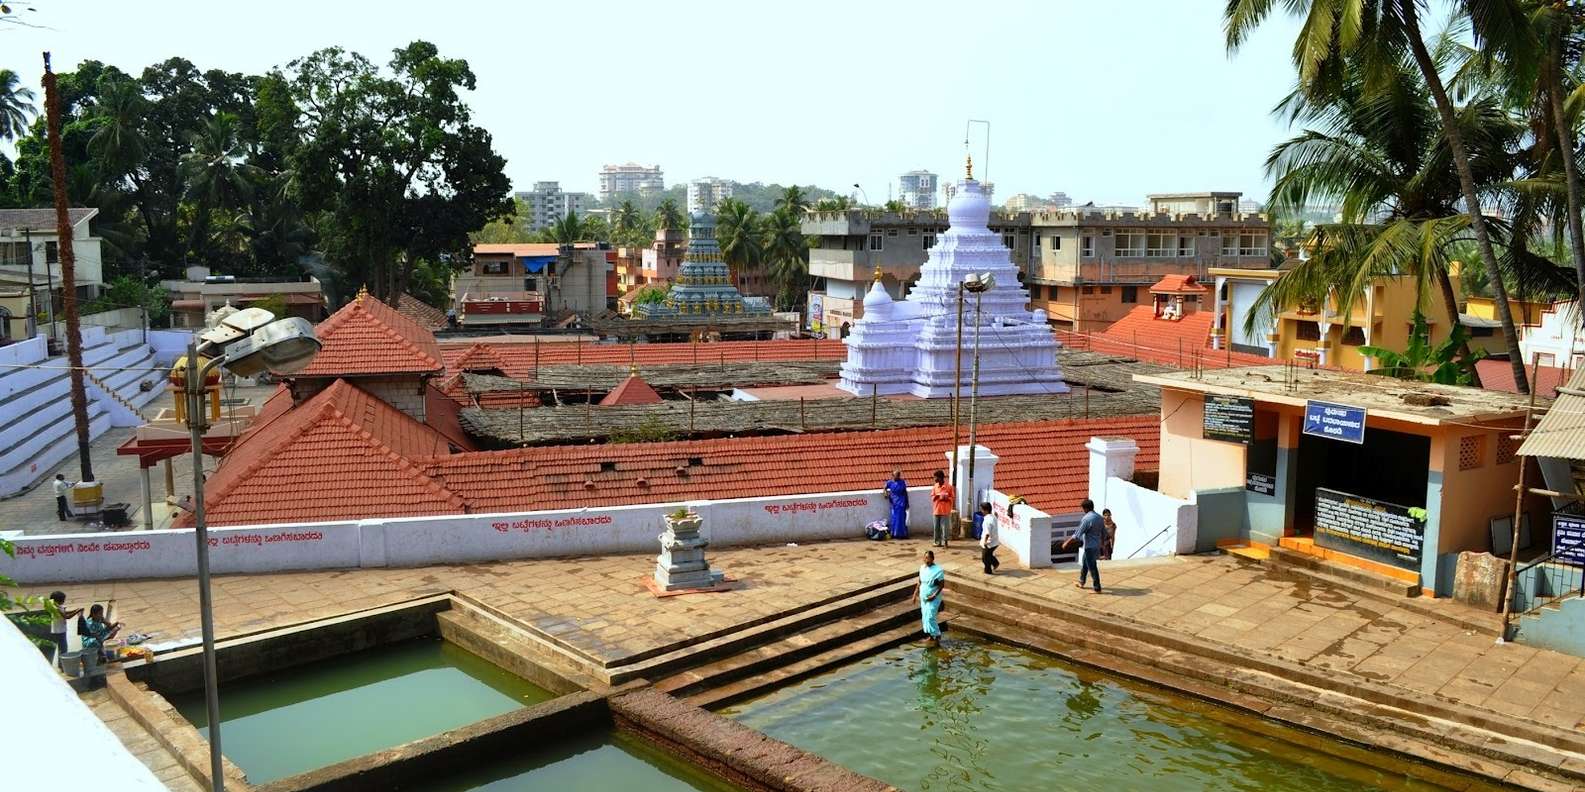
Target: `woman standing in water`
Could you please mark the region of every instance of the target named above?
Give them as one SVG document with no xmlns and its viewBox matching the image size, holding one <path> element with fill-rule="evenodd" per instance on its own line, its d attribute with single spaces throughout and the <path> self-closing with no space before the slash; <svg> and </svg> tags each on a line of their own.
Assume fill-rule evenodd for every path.
<svg viewBox="0 0 1585 792">
<path fill-rule="evenodd" d="M 883 490 L 889 499 L 890 507 L 888 526 L 893 539 L 908 539 L 907 517 L 908 505 L 908 497 L 907 484 L 900 469 L 895 469 L 890 480 L 886 482 Z"/>
<path fill-rule="evenodd" d="M 943 568 L 936 564 L 933 551 L 926 551 L 924 555 L 924 563 L 920 569 L 914 592 L 914 596 L 920 604 L 922 623 L 928 645 L 939 646 L 941 631 L 937 618 L 942 608 L 945 572 Z"/>
</svg>

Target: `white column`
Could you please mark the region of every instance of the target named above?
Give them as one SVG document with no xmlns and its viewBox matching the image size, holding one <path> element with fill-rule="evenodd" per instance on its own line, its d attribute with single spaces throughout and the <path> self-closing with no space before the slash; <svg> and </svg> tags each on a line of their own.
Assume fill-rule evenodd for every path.
<svg viewBox="0 0 1585 792">
<path fill-rule="evenodd" d="M 956 480 L 958 488 L 957 511 L 966 519 L 971 517 L 977 504 L 990 500 L 986 495 L 994 486 L 994 469 L 1000 458 L 983 445 L 977 446 L 974 454 L 975 462 L 973 473 L 973 481 L 974 493 L 968 490 L 969 474 L 970 446 L 962 445 L 957 448 L 958 464 Z M 950 465 L 952 454 L 949 452 L 945 454 Z"/>
<path fill-rule="evenodd" d="M 1085 444 L 1090 453 L 1088 491 L 1090 499 L 1095 502 L 1097 510 L 1104 507 L 1107 477 L 1113 477 L 1128 480 L 1133 476 L 1135 459 L 1139 449 L 1137 443 L 1129 437 L 1093 437 Z"/>
</svg>

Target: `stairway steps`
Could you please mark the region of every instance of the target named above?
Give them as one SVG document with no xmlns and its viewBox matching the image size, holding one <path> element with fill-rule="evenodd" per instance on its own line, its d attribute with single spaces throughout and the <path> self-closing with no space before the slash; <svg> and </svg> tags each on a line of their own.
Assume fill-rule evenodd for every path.
<svg viewBox="0 0 1585 792">
<path fill-rule="evenodd" d="M 1410 597 L 1419 595 L 1421 586 L 1371 571 L 1348 566 L 1284 547 L 1270 547 L 1270 560 L 1282 565 L 1304 568 L 1317 575 L 1345 583 L 1349 588 L 1366 587 L 1395 596 Z"/>
<path fill-rule="evenodd" d="M 784 666 L 688 696 L 685 700 L 689 703 L 708 709 L 716 709 L 769 692 L 774 689 L 830 670 L 881 652 L 922 635 L 917 625 L 907 624 L 868 636 L 858 641 L 848 642 Z"/>
<path fill-rule="evenodd" d="M 820 625 L 806 631 L 795 633 L 718 662 L 684 671 L 655 683 L 658 689 L 671 694 L 685 697 L 747 677 L 758 675 L 778 667 L 854 643 L 884 631 L 912 623 L 917 619 L 917 611 L 912 603 L 905 602 L 886 606 L 843 620 Z"/>
<path fill-rule="evenodd" d="M 742 652 L 818 626 L 866 612 L 890 603 L 907 599 L 913 587 L 914 575 L 903 576 L 811 606 L 800 608 L 742 629 L 731 630 L 699 640 L 685 641 L 649 656 L 640 655 L 606 667 L 610 683 L 616 685 L 635 679 L 656 679 L 672 675 L 685 669 Z"/>
</svg>

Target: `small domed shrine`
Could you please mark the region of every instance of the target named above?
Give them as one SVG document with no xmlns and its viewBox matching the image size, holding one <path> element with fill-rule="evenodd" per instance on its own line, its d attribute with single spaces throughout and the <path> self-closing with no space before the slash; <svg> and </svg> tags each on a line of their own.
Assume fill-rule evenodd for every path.
<svg viewBox="0 0 1585 792">
<path fill-rule="evenodd" d="M 1029 294 L 1018 280 L 1018 271 L 999 235 L 988 230 L 990 202 L 979 181 L 973 179 L 970 159 L 965 176 L 948 205 L 949 227 L 932 247 L 914 288 L 904 300 L 893 300 L 877 278 L 864 299 L 864 313 L 847 337 L 848 357 L 841 367 L 838 387 L 858 395 L 912 394 L 924 398 L 950 397 L 954 392 L 958 337 L 958 287 L 971 273 L 992 274 L 996 284 L 980 296 L 964 294 L 962 377 L 963 395 L 969 394 L 976 320 L 980 334 L 980 395 L 1055 394 L 1069 391 L 1054 357 L 1058 345 L 1042 311 L 1028 311 Z M 976 319 L 976 301 L 981 305 Z"/>
<path fill-rule="evenodd" d="M 639 318 L 661 318 L 703 316 L 767 316 L 772 312 L 768 300 L 762 297 L 744 297 L 731 281 L 729 269 L 723 259 L 715 237 L 715 220 L 711 214 L 701 212 L 692 214 L 690 221 L 690 238 L 684 259 L 663 303 L 639 304 L 633 309 Z"/>
</svg>

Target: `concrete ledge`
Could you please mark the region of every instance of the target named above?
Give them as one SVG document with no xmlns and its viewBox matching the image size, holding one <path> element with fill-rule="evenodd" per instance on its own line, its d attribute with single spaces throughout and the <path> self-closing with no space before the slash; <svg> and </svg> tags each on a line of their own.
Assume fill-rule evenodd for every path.
<svg viewBox="0 0 1585 792">
<path fill-rule="evenodd" d="M 203 735 L 163 697 L 132 681 L 125 674 L 113 673 L 106 676 L 108 694 L 113 701 L 163 745 L 191 777 L 207 788 L 212 788 L 209 745 Z M 246 792 L 254 788 L 246 781 L 245 773 L 227 758 L 222 757 L 226 788 Z"/>
<path fill-rule="evenodd" d="M 523 747 L 548 743 L 566 735 L 610 726 L 610 714 L 604 697 L 590 693 L 576 693 L 408 743 L 258 786 L 260 792 L 335 792 L 410 788 L 418 780 L 436 777 L 521 752 Z"/>
<path fill-rule="evenodd" d="M 559 695 L 591 690 L 602 695 L 610 692 L 605 684 L 576 669 L 564 666 L 549 648 L 535 643 L 532 637 L 489 615 L 475 611 L 467 603 L 455 602 L 453 609 L 435 616 L 441 637 L 511 673 Z"/>
<path fill-rule="evenodd" d="M 617 725 L 657 745 L 664 751 L 687 759 L 747 790 L 770 792 L 884 792 L 895 788 L 774 739 L 744 725 L 648 688 L 610 699 L 610 712 Z"/>
<path fill-rule="evenodd" d="M 216 664 L 221 682 L 306 664 L 337 656 L 436 633 L 435 614 L 451 607 L 450 596 L 440 595 L 268 630 L 216 642 Z M 166 695 L 199 689 L 203 684 L 202 647 L 194 646 L 157 655 L 155 661 L 128 668 L 128 673 L 135 681 L 146 682 Z"/>
</svg>

